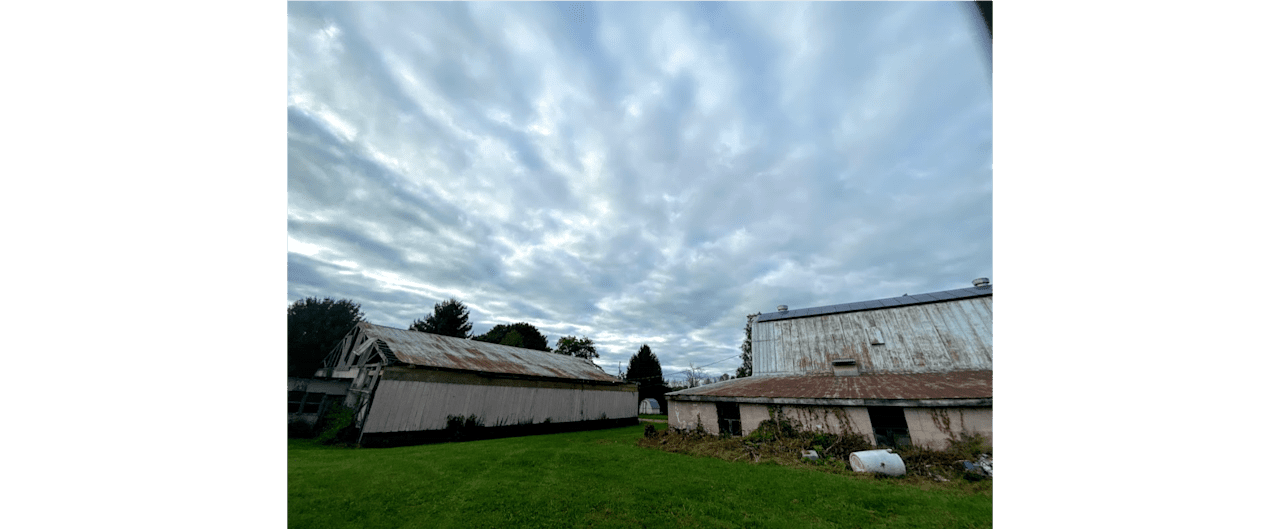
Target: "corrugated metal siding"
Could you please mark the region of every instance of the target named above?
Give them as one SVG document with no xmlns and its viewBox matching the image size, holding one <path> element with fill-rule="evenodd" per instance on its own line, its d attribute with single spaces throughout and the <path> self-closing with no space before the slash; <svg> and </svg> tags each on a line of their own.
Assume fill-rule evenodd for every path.
<svg viewBox="0 0 1280 529">
<path fill-rule="evenodd" d="M 542 423 L 548 420 L 553 423 L 636 417 L 637 397 L 634 391 L 576 389 L 458 384 L 383 379 L 380 384 L 364 428 L 365 433 L 422 431 L 445 429 L 449 416 L 476 416 L 484 426 L 502 426 Z"/>
<path fill-rule="evenodd" d="M 753 372 L 762 375 L 792 373 L 832 372 L 831 360 L 854 358 L 863 373 L 917 373 L 992 369 L 992 297 L 984 296 L 936 303 L 917 304 L 874 310 L 828 314 L 812 317 L 756 322 L 753 326 Z M 871 345 L 873 337 L 882 340 L 884 345 Z"/>
</svg>

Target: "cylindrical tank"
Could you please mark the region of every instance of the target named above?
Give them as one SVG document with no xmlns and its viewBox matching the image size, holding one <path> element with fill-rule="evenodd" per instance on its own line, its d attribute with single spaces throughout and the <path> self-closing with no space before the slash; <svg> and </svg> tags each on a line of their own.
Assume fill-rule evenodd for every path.
<svg viewBox="0 0 1280 529">
<path fill-rule="evenodd" d="M 905 475 L 905 465 L 900 457 L 889 449 L 853 452 L 850 456 L 850 467 L 857 472 L 872 472 L 895 476 Z"/>
</svg>

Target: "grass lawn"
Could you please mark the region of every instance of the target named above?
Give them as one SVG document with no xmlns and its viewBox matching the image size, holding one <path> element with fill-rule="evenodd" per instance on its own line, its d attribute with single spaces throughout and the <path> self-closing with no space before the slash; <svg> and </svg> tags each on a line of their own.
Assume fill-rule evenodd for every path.
<svg viewBox="0 0 1280 529">
<path fill-rule="evenodd" d="M 383 527 L 786 527 L 946 528 L 991 527 L 993 499 L 989 493 L 958 490 L 926 490 L 888 478 L 853 477 L 769 464 L 754 464 L 671 453 L 638 447 L 643 425 L 605 430 L 384 449 L 331 448 L 303 440 L 288 440 L 288 517 L 290 528 L 358 527 L 364 529 Z"/>
<path fill-rule="evenodd" d="M 664 420 L 664 421 L 668 419 L 668 415 L 654 414 L 639 414 L 639 418 L 644 419 L 651 419 Z"/>
</svg>

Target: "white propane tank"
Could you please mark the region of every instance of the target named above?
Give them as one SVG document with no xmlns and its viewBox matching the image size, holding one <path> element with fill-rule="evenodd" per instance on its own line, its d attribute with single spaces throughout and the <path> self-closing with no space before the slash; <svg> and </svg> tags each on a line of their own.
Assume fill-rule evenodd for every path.
<svg viewBox="0 0 1280 529">
<path fill-rule="evenodd" d="M 855 452 L 850 454 L 850 467 L 857 472 L 868 472 L 879 473 L 894 476 L 900 476 L 905 475 L 905 465 L 900 456 L 892 453 L 891 449 L 881 449 Z"/>
</svg>

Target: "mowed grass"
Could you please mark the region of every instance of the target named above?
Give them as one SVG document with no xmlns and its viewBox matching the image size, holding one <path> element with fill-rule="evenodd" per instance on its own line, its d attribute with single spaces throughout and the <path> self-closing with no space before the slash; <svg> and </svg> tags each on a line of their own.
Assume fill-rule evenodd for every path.
<svg viewBox="0 0 1280 529">
<path fill-rule="evenodd" d="M 638 447 L 636 442 L 643 434 L 643 425 L 606 430 L 383 449 L 326 448 L 310 441 L 290 440 L 288 450 L 288 526 L 300 528 L 459 527 L 799 527 L 938 528 L 990 527 L 992 523 L 992 496 L 951 490 L 925 490 L 889 479 L 856 478 L 770 464 L 755 464 L 676 454 Z"/>
</svg>

